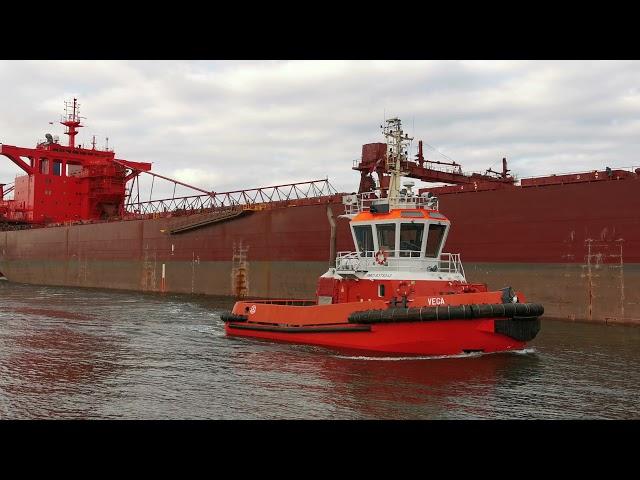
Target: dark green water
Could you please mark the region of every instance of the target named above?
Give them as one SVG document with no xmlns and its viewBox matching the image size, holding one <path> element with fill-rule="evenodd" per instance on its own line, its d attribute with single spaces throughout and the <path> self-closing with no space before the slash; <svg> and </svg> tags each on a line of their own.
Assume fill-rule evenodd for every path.
<svg viewBox="0 0 640 480">
<path fill-rule="evenodd" d="M 19 285 L 1 281 L 0 292 L 0 419 L 54 418 L 125 419 L 640 419 L 640 328 L 543 321 L 541 333 L 524 352 L 438 359 L 375 359 L 368 357 L 349 357 L 326 349 L 225 337 L 218 312 L 232 308 L 232 300 L 207 297 L 150 295 L 135 293 Z"/>
</svg>

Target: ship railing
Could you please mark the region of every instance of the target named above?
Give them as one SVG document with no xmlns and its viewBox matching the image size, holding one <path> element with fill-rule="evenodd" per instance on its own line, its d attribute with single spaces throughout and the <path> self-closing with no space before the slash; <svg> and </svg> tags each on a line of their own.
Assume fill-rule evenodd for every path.
<svg viewBox="0 0 640 480">
<path fill-rule="evenodd" d="M 560 177 L 573 175 L 577 175 L 599 173 L 606 172 L 606 167 L 601 169 L 597 169 L 574 171 L 569 171 L 561 172 L 550 174 L 544 174 L 524 177 L 520 179 L 520 181 L 524 180 L 544 178 L 547 177 Z M 613 171 L 619 170 L 624 171 L 631 173 L 635 173 L 640 167 L 639 165 L 632 165 L 630 166 L 625 166 L 609 167 Z"/>
<path fill-rule="evenodd" d="M 408 194 L 404 195 L 400 195 L 395 197 L 389 197 L 389 203 L 390 209 L 417 209 L 422 208 L 427 209 L 438 210 L 438 199 L 434 196 L 427 196 L 427 194 L 419 195 Z"/>
<path fill-rule="evenodd" d="M 379 252 L 370 251 L 354 252 L 338 252 L 336 259 L 336 269 L 338 273 L 342 272 L 393 271 L 425 271 L 452 274 L 458 274 L 464 277 L 464 269 L 461 261 L 460 254 L 443 253 L 438 257 L 425 257 L 421 251 L 411 250 L 393 250 L 384 252 L 381 256 Z"/>
<path fill-rule="evenodd" d="M 459 274 L 465 276 L 460 254 L 445 253 L 441 253 L 439 260 L 439 264 L 438 269 L 442 272 Z"/>
<path fill-rule="evenodd" d="M 365 258 L 363 258 L 359 252 L 338 252 L 336 259 L 336 270 L 341 271 L 364 271 L 367 269 L 363 268 L 367 263 Z M 370 253 L 372 252 L 363 252 L 363 254 Z"/>
<path fill-rule="evenodd" d="M 343 196 L 343 203 L 345 207 L 345 215 L 355 215 L 362 212 L 370 212 L 373 205 L 375 211 L 377 207 L 381 206 L 390 210 L 397 209 L 425 209 L 438 210 L 439 206 L 437 197 L 426 194 L 418 195 L 407 193 L 392 197 L 379 198 L 375 193 L 369 192 L 359 194 Z M 377 212 L 382 212 L 381 208 L 377 208 Z"/>
<path fill-rule="evenodd" d="M 246 303 L 265 304 L 275 305 L 298 306 L 307 306 L 316 305 L 317 301 L 314 299 L 243 299 L 242 301 Z"/>
</svg>

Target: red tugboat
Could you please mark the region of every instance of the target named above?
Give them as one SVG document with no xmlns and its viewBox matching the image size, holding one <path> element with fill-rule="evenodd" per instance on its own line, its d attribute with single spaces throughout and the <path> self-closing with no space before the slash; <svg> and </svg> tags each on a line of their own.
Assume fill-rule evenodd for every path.
<svg viewBox="0 0 640 480">
<path fill-rule="evenodd" d="M 521 349 L 538 334 L 543 307 L 539 304 L 525 302 L 524 295 L 509 288 L 489 292 L 485 283 L 467 283 L 459 254 L 442 253 L 451 223 L 438 209 L 438 199 L 428 193 L 416 194 L 412 191 L 413 183 L 407 181 L 401 189 L 402 163 L 406 164 L 409 136 L 403 132 L 400 119 L 387 120 L 383 129 L 387 142 L 386 166 L 391 175 L 388 188 L 376 192 L 343 197 L 356 252 L 338 252 L 335 265 L 319 278 L 315 301 L 285 300 L 254 300 L 237 302 L 231 313 L 222 314 L 227 335 L 317 345 L 344 350 L 369 352 L 379 354 L 416 356 L 449 355 L 473 352 L 497 352 Z"/>
</svg>

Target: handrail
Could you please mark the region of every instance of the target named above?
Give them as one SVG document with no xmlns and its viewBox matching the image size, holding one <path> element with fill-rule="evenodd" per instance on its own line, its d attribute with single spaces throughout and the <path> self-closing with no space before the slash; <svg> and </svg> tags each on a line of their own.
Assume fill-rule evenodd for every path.
<svg viewBox="0 0 640 480">
<path fill-rule="evenodd" d="M 278 305 L 299 306 L 305 306 L 316 305 L 317 301 L 314 299 L 250 299 L 245 299 L 241 300 L 245 303 Z"/>
<path fill-rule="evenodd" d="M 420 251 L 410 250 L 393 250 L 384 252 L 384 259 L 380 256 L 376 257 L 377 252 L 372 251 L 352 252 L 338 252 L 336 259 L 336 270 L 347 272 L 388 271 L 426 271 L 464 275 L 464 269 L 461 260 L 460 254 L 443 253 L 438 257 L 424 257 Z"/>
<path fill-rule="evenodd" d="M 437 197 L 431 196 L 410 194 L 400 195 L 393 197 L 380 198 L 372 192 L 359 193 L 361 194 L 343 196 L 343 201 L 346 215 L 354 215 L 363 212 L 369 212 L 372 205 L 388 205 L 389 209 L 424 209 L 439 210 L 439 205 Z"/>
<path fill-rule="evenodd" d="M 568 172 L 550 173 L 544 174 L 524 177 L 520 178 L 520 181 L 524 180 L 533 179 L 543 178 L 548 177 L 559 177 L 573 175 L 594 173 L 596 172 L 600 173 L 606 170 L 604 169 L 590 169 L 588 170 L 574 171 Z M 625 171 L 633 174 L 638 167 L 639 166 L 633 165 L 632 166 L 610 167 L 612 171 L 620 170 Z"/>
</svg>

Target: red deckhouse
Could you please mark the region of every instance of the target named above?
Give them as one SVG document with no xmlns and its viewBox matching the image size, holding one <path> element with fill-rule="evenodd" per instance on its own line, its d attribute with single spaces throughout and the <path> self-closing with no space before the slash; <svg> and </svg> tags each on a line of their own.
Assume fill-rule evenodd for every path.
<svg viewBox="0 0 640 480">
<path fill-rule="evenodd" d="M 61 144 L 51 134 L 46 134 L 46 140 L 37 144 L 36 148 L 26 148 L 0 144 L 0 153 L 18 165 L 26 174 L 16 178 L 15 185 L 5 190 L 0 186 L 0 213 L 6 222 L 45 224 L 104 219 L 123 215 L 127 182 L 143 171 L 150 171 L 151 164 L 116 159 L 113 151 L 96 149 L 94 141 L 91 150 L 74 145 L 78 127 L 82 127 L 78 101 L 74 98 L 72 103 L 66 102 L 66 112 L 60 123 L 66 127 L 65 134 L 69 136 L 67 147 Z M 4 196 L 13 189 L 14 200 L 5 200 Z"/>
</svg>

